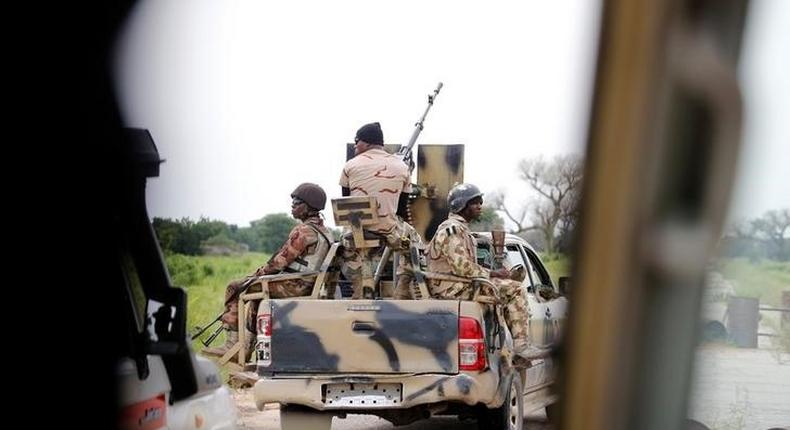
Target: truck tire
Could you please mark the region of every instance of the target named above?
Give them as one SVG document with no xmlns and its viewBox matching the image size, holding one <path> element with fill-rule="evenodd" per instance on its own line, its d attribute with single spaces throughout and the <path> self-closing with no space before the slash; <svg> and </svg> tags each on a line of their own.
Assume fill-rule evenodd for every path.
<svg viewBox="0 0 790 430">
<path fill-rule="evenodd" d="M 330 430 L 333 416 L 327 413 L 323 413 L 306 407 L 296 406 L 291 406 L 283 405 L 280 409 L 280 426 L 281 430 Z"/>
<path fill-rule="evenodd" d="M 709 321 L 704 325 L 703 332 L 703 340 L 710 342 L 723 342 L 727 340 L 727 331 L 725 325 L 718 321 Z"/>
<path fill-rule="evenodd" d="M 520 379 L 517 374 L 513 374 L 509 379 L 509 387 L 506 392 L 505 402 L 498 408 L 485 410 L 478 418 L 478 428 L 481 430 L 485 429 L 506 430 L 523 430 L 523 389 Z"/>
</svg>

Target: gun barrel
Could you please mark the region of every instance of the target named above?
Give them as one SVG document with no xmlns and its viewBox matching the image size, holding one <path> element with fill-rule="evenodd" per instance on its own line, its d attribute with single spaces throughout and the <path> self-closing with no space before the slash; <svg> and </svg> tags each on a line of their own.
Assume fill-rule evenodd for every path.
<svg viewBox="0 0 790 430">
<path fill-rule="evenodd" d="M 415 125 L 415 129 L 407 145 L 403 147 L 399 150 L 399 154 L 405 158 L 409 158 L 416 141 L 424 127 L 423 125 L 428 113 L 440 91 L 443 86 L 443 82 L 439 82 L 433 93 L 428 96 L 428 104 L 421 118 Z"/>
<path fill-rule="evenodd" d="M 211 344 L 215 339 L 225 328 L 224 326 L 220 325 L 209 337 L 202 342 L 204 346 L 209 347 Z"/>
<path fill-rule="evenodd" d="M 191 340 L 194 340 L 204 333 L 205 331 L 216 323 L 221 320 L 221 318 L 224 313 L 224 312 L 220 314 L 215 318 L 215 319 L 208 324 L 201 328 L 201 329 L 191 336 Z"/>
</svg>

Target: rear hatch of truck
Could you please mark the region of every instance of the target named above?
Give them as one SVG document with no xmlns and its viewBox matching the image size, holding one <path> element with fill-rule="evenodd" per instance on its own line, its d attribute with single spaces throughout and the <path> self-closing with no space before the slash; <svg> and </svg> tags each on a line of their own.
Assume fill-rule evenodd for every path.
<svg viewBox="0 0 790 430">
<path fill-rule="evenodd" d="M 271 364 L 265 371 L 277 373 L 446 373 L 453 374 L 458 372 L 458 324 L 459 302 L 446 300 L 326 300 L 280 299 L 271 301 Z"/>
</svg>

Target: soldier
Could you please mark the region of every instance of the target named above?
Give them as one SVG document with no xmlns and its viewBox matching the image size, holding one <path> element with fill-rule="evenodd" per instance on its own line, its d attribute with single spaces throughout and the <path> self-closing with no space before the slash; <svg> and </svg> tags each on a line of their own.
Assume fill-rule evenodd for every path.
<svg viewBox="0 0 790 430">
<path fill-rule="evenodd" d="M 428 271 L 468 278 L 489 278 L 497 288 L 505 306 L 505 319 L 514 341 L 514 352 L 525 358 L 532 358 L 543 355 L 544 351 L 531 345 L 528 339 L 528 330 L 529 314 L 525 298 L 522 293 L 520 283 L 509 279 L 510 275 L 507 269 L 489 270 L 479 265 L 476 260 L 476 242 L 471 233 L 469 222 L 479 219 L 482 212 L 482 193 L 474 184 L 460 184 L 452 188 L 448 195 L 448 203 L 451 213 L 446 221 L 439 225 L 434 236 L 428 245 Z M 432 297 L 460 300 L 471 300 L 473 296 L 473 284 L 458 282 L 431 280 L 429 287 Z"/>
<path fill-rule="evenodd" d="M 383 147 L 383 135 L 379 122 L 363 125 L 357 132 L 355 139 L 355 156 L 345 164 L 339 181 L 343 196 L 373 196 L 377 199 L 379 223 L 367 226 L 366 231 L 381 236 L 394 251 L 406 251 L 400 247 L 401 237 L 407 237 L 413 242 L 419 243 L 421 239 L 415 230 L 400 218 L 405 216 L 408 196 L 411 191 L 411 181 L 409 167 L 397 156 L 386 152 Z M 344 247 L 342 272 L 352 282 L 353 290 L 352 300 L 365 296 L 370 298 L 371 292 L 362 292 L 362 265 L 366 259 L 368 264 L 375 265 L 383 252 L 383 247 L 370 248 L 363 257 L 360 251 L 353 248 L 350 238 L 344 237 L 343 243 Z M 412 278 L 406 269 L 408 256 L 404 255 L 400 258 L 397 273 L 399 281 L 394 294 L 394 298 L 410 298 L 409 287 Z"/>
<path fill-rule="evenodd" d="M 287 240 L 265 265 L 257 269 L 253 276 L 258 276 L 288 272 L 297 272 L 317 269 L 334 239 L 331 233 L 323 224 L 320 211 L 324 209 L 326 201 L 326 194 L 320 186 L 310 183 L 302 183 L 292 193 L 292 216 L 301 221 L 291 231 Z M 228 330 L 225 344 L 221 347 L 203 349 L 206 354 L 223 356 L 238 340 L 238 292 L 244 282 L 251 277 L 234 281 L 227 286 L 225 294 L 225 313 L 222 317 L 223 326 Z M 269 283 L 269 294 L 271 298 L 283 298 L 310 295 L 314 280 L 306 279 L 295 279 Z M 255 320 L 254 313 L 258 306 L 252 306 L 251 321 Z M 254 324 L 248 324 L 251 328 L 254 332 Z"/>
</svg>

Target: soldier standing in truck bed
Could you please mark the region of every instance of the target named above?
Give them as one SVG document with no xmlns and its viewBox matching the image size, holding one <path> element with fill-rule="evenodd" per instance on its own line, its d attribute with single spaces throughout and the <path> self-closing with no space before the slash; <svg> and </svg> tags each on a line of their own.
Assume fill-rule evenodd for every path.
<svg viewBox="0 0 790 430">
<path fill-rule="evenodd" d="M 474 184 L 461 184 L 452 188 L 448 195 L 448 203 L 451 213 L 446 221 L 440 224 L 428 246 L 427 257 L 428 270 L 435 273 L 448 274 L 466 278 L 488 278 L 497 288 L 505 306 L 505 319 L 514 341 L 514 353 L 527 359 L 545 355 L 545 351 L 532 345 L 528 338 L 529 311 L 519 282 L 509 279 L 510 275 L 507 269 L 490 270 L 478 265 L 476 258 L 476 242 L 469 227 L 469 223 L 479 218 L 482 212 L 483 194 Z M 429 287 L 432 297 L 459 300 L 472 300 L 474 291 L 471 283 L 431 280 Z"/>
<path fill-rule="evenodd" d="M 258 276 L 289 272 L 297 272 L 317 269 L 334 240 L 332 234 L 323 224 L 320 211 L 324 209 L 326 201 L 326 194 L 320 186 L 310 183 L 302 183 L 292 193 L 292 216 L 301 221 L 291 231 L 287 240 L 265 265 L 260 267 L 252 276 Z M 218 348 L 208 348 L 203 350 L 205 354 L 223 356 L 238 340 L 238 304 L 239 290 L 250 277 L 244 279 L 233 281 L 227 286 L 225 294 L 225 312 L 221 319 L 227 331 L 226 343 Z M 308 278 L 269 282 L 269 297 L 274 298 L 284 298 L 310 295 L 314 281 Z M 254 321 L 257 305 L 253 305 L 249 320 Z M 254 324 L 248 324 L 250 330 L 254 332 Z"/>
<path fill-rule="evenodd" d="M 410 171 L 401 158 L 385 151 L 383 135 L 379 122 L 363 125 L 357 132 L 355 139 L 355 156 L 344 165 L 339 182 L 343 196 L 372 196 L 377 199 L 379 223 L 366 226 L 366 231 L 380 237 L 395 251 L 400 251 L 399 241 L 404 235 L 414 241 L 420 241 L 419 234 L 400 218 L 405 214 L 411 187 Z M 342 272 L 352 282 L 353 292 L 352 299 L 369 298 L 373 292 L 362 292 L 362 267 L 363 261 L 375 266 L 383 251 L 383 247 L 369 248 L 363 256 L 361 251 L 354 248 L 349 235 L 345 235 L 343 241 L 344 246 Z M 393 294 L 394 298 L 410 298 L 409 285 L 412 279 L 406 268 L 407 257 L 402 256 L 397 272 L 399 281 Z"/>
</svg>

